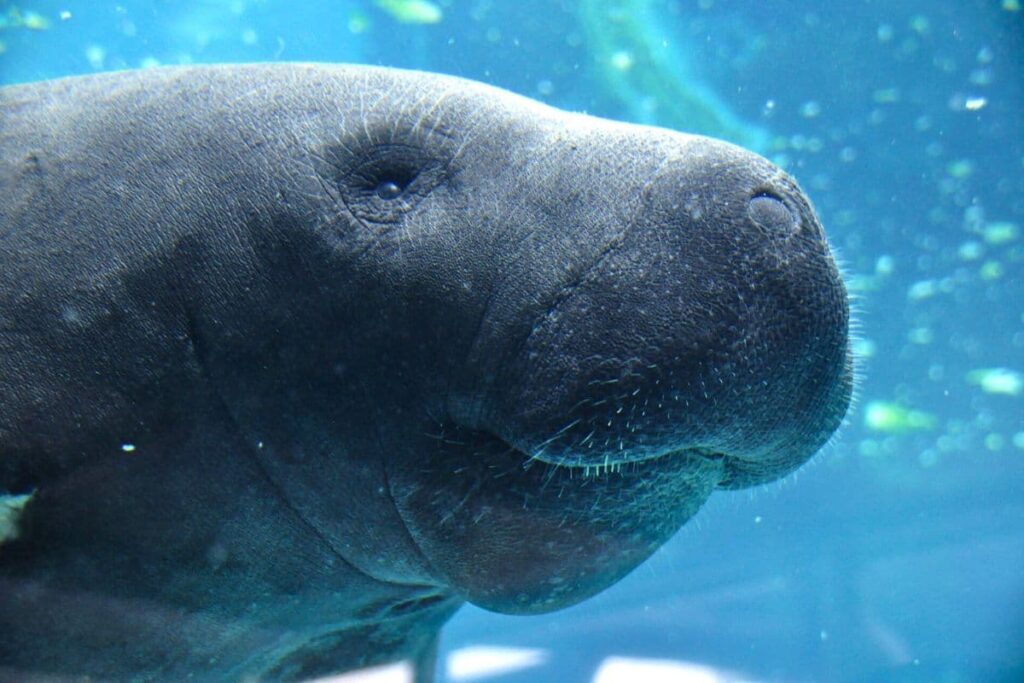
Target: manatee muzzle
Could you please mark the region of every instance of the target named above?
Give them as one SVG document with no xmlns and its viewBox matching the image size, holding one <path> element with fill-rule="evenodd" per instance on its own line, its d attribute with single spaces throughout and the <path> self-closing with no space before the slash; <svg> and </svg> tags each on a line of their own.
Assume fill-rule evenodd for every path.
<svg viewBox="0 0 1024 683">
<path fill-rule="evenodd" d="M 652 459 L 691 456 L 724 461 L 722 487 L 739 487 L 770 480 L 788 473 L 810 458 L 839 426 L 849 402 L 853 375 L 848 336 L 849 312 L 846 291 L 813 213 L 781 189 L 757 188 L 748 195 L 740 218 L 731 220 L 728 230 L 687 225 L 671 231 L 672 240 L 657 241 L 654 229 L 641 231 L 610 255 L 535 327 L 521 352 L 509 386 L 501 388 L 501 407 L 486 428 L 534 461 L 597 473 Z M 703 220 L 722 223 L 722 216 L 707 215 Z"/>
</svg>

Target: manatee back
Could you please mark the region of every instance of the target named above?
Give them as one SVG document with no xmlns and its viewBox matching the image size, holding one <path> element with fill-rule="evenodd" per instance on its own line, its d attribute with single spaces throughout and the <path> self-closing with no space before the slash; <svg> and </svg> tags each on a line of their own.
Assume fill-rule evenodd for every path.
<svg viewBox="0 0 1024 683">
<path fill-rule="evenodd" d="M 18 492 L 37 485 L 97 451 L 112 453 L 138 436 L 150 384 L 189 379 L 168 377 L 170 367 L 180 374 L 187 356 L 184 324 L 174 290 L 174 246 L 186 231 L 189 194 L 180 190 L 189 180 L 186 149 L 177 144 L 166 105 L 146 101 L 147 83 L 142 78 L 102 76 L 0 88 L 0 419 L 0 488 Z"/>
<path fill-rule="evenodd" d="M 265 74 L 225 69 L 166 69 L 63 79 L 0 89 L 0 490 L 23 492 L 100 453 L 113 453 L 187 416 L 176 412 L 199 381 L 190 334 L 190 311 L 203 300 L 230 295 L 200 274 L 203 259 L 217 259 L 220 268 L 243 270 L 248 230 L 264 195 L 274 193 L 273 168 L 288 168 L 301 117 L 285 117 L 289 102 L 275 103 Z"/>
</svg>

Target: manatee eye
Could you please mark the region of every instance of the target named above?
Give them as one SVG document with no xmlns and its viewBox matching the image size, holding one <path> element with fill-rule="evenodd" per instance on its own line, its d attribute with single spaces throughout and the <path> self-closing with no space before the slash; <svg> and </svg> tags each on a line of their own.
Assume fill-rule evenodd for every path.
<svg viewBox="0 0 1024 683">
<path fill-rule="evenodd" d="M 319 154 L 322 164 L 318 170 L 321 175 L 337 188 L 341 200 L 354 217 L 367 223 L 384 224 L 399 222 L 447 178 L 445 148 L 435 149 L 423 145 L 399 142 L 369 144 L 365 147 L 336 145 L 320 149 Z"/>
<path fill-rule="evenodd" d="M 391 200 L 399 197 L 404 189 L 397 183 L 392 181 L 385 181 L 378 184 L 375 190 L 376 196 L 383 200 Z"/>
<path fill-rule="evenodd" d="M 415 151 L 401 146 L 375 150 L 380 156 L 370 156 L 356 170 L 354 176 L 357 185 L 362 185 L 364 191 L 379 200 L 389 202 L 401 198 L 409 192 L 425 167 L 430 165 L 430 161 L 415 157 Z"/>
<path fill-rule="evenodd" d="M 796 232 L 799 222 L 793 213 L 778 197 L 768 194 L 759 194 L 751 198 L 748 205 L 748 214 L 753 222 L 768 232 L 783 236 Z"/>
</svg>

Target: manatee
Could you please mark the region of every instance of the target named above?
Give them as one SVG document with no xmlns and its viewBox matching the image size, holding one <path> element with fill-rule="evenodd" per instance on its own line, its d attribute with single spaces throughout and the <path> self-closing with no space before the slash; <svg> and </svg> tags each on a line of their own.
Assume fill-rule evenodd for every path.
<svg viewBox="0 0 1024 683">
<path fill-rule="evenodd" d="M 0 668 L 6 675 L 148 680 L 297 680 L 403 660 L 414 663 L 419 682 L 432 680 L 438 630 L 464 601 L 502 613 L 540 613 L 574 604 L 618 581 L 670 538 L 715 490 L 753 486 L 785 476 L 813 456 L 838 428 L 850 400 L 852 377 L 847 293 L 812 205 L 791 178 L 760 156 L 712 139 L 567 113 L 495 88 L 451 77 L 383 68 L 290 64 L 171 68 L 93 75 L 0 89 L 0 489 L 13 504 L 0 555 Z"/>
</svg>

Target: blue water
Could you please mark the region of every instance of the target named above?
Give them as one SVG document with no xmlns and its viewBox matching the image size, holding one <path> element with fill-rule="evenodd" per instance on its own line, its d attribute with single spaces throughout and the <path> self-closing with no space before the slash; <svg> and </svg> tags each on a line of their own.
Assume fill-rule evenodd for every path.
<svg viewBox="0 0 1024 683">
<path fill-rule="evenodd" d="M 675 680 L 839 681 L 1024 681 L 1024 48 L 1024 11 L 1012 0 L 810 2 L 643 1 L 455 0 L 433 4 L 442 14 L 436 23 L 403 23 L 368 0 L 317 2 L 273 0 L 0 1 L 0 84 L 108 70 L 190 62 L 301 60 L 358 62 L 429 69 L 486 81 L 569 109 L 723 136 L 758 149 L 794 174 L 812 197 L 845 267 L 858 312 L 859 397 L 840 436 L 809 465 L 785 481 L 753 492 L 721 493 L 653 559 L 607 593 L 568 611 L 541 617 L 504 617 L 466 608 L 448 627 L 441 645 L 441 680 L 612 682 L 613 657 L 674 662 Z M 469 648 L 482 645 L 533 650 L 521 669 L 470 679 L 462 669 Z M 637 672 L 631 680 L 656 680 Z"/>
</svg>

